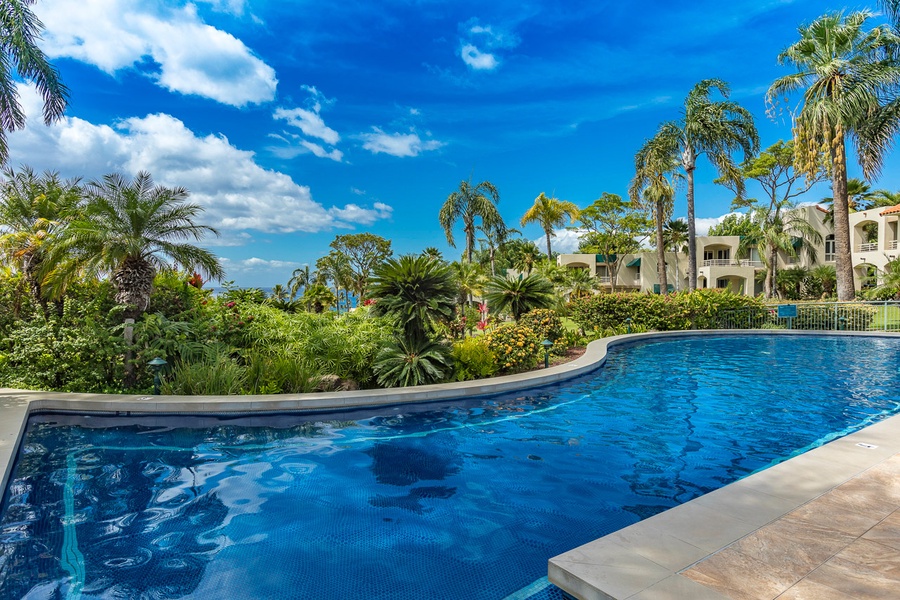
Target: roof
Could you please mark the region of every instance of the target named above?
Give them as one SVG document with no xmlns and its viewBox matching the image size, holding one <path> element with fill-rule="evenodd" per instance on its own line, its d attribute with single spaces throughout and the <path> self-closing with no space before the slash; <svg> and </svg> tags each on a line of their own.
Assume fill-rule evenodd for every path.
<svg viewBox="0 0 900 600">
<path fill-rule="evenodd" d="M 900 213 L 900 204 L 887 208 L 878 214 L 882 216 L 890 214 L 895 214 Z"/>
</svg>

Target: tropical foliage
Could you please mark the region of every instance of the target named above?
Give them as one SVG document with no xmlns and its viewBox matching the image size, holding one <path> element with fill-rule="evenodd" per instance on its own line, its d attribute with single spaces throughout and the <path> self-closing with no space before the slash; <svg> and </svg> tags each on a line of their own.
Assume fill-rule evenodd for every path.
<svg viewBox="0 0 900 600">
<path fill-rule="evenodd" d="M 537 308 L 547 308 L 553 304 L 553 288 L 549 281 L 537 274 L 532 273 L 526 276 L 515 277 L 511 278 L 498 276 L 491 279 L 487 285 L 485 298 L 494 311 L 507 312 L 517 321 L 524 313 Z"/>
</svg>

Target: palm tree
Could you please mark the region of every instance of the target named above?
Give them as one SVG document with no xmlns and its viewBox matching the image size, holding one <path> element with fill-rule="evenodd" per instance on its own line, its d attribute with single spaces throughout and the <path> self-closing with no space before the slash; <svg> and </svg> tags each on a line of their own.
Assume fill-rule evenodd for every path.
<svg viewBox="0 0 900 600">
<path fill-rule="evenodd" d="M 521 219 L 521 226 L 534 222 L 539 223 L 546 235 L 548 261 L 552 258 L 551 243 L 551 237 L 555 236 L 554 228 L 565 225 L 567 216 L 571 224 L 576 219 L 579 211 L 574 203 L 553 198 L 548 198 L 542 191 L 535 200 L 533 205 Z"/>
<path fill-rule="evenodd" d="M 195 220 L 204 210 L 198 204 L 186 202 L 189 192 L 182 187 L 170 188 L 155 185 L 149 173 L 141 171 L 131 182 L 116 174 L 105 175 L 100 181 L 92 181 L 85 188 L 87 203 L 82 214 L 63 231 L 59 245 L 55 245 L 54 254 L 61 266 L 51 273 L 51 280 L 57 286 L 69 276 L 79 271 L 95 275 L 109 274 L 116 289 L 116 302 L 126 306 L 125 317 L 136 318 L 148 307 L 154 277 L 158 269 L 171 266 L 169 260 L 189 271 L 198 271 L 208 279 L 221 279 L 224 273 L 218 259 L 208 251 L 185 241 L 190 240 L 200 241 L 207 233 L 218 234 L 212 227 L 197 224 Z"/>
<path fill-rule="evenodd" d="M 567 295 L 569 298 L 573 297 L 577 298 L 590 296 L 596 288 L 598 282 L 597 278 L 593 277 L 587 269 L 583 268 L 571 268 L 566 270 L 567 280 Z"/>
<path fill-rule="evenodd" d="M 857 140 L 857 155 L 867 179 L 877 174 L 892 133 L 891 120 L 875 118 L 883 108 L 882 99 L 900 79 L 900 68 L 897 64 L 898 38 L 886 27 L 876 27 L 866 33 L 862 27 L 873 14 L 863 11 L 845 15 L 840 12 L 825 15 L 798 29 L 801 38 L 778 56 L 779 63 L 794 66 L 798 72 L 777 79 L 767 91 L 767 102 L 774 107 L 778 98 L 803 89 L 802 99 L 793 117 L 795 142 L 799 170 L 812 173 L 817 167 L 822 147 L 827 148 L 834 202 L 835 257 L 838 301 L 853 300 L 855 293 L 851 255 L 846 148 L 847 136 Z"/>
<path fill-rule="evenodd" d="M 295 299 L 300 290 L 305 288 L 313 282 L 313 275 L 308 264 L 305 264 L 304 266 L 293 271 L 291 277 L 288 281 L 288 287 L 290 291 L 290 296 L 291 300 Z"/>
<path fill-rule="evenodd" d="M 900 204 L 900 192 L 890 192 L 892 191 L 881 189 L 883 190 L 877 190 L 873 192 L 872 203 L 872 208 L 881 207 L 891 207 Z"/>
<path fill-rule="evenodd" d="M 494 227 L 503 222 L 496 205 L 499 201 L 499 193 L 493 184 L 488 181 L 484 181 L 474 186 L 468 181 L 462 181 L 458 190 L 450 194 L 440 210 L 439 215 L 439 222 L 445 233 L 448 243 L 455 248 L 452 230 L 456 222 L 462 219 L 466 238 L 466 255 L 467 262 L 472 262 L 472 256 L 475 238 L 475 219 L 480 217 L 483 227 Z"/>
<path fill-rule="evenodd" d="M 822 290 L 826 295 L 831 296 L 835 288 L 836 280 L 836 272 L 833 265 L 819 265 L 810 270 L 810 275 L 822 285 Z"/>
<path fill-rule="evenodd" d="M 33 297 L 46 312 L 49 298 L 42 284 L 46 270 L 50 267 L 45 260 L 53 244 L 67 225 L 77 214 L 82 195 L 78 180 L 61 181 L 56 172 L 47 172 L 38 177 L 29 167 L 23 167 L 18 173 L 10 168 L 4 170 L 5 179 L 0 186 L 0 249 L 23 275 Z"/>
<path fill-rule="evenodd" d="M 516 321 L 524 314 L 536 308 L 550 308 L 554 303 L 554 292 L 552 284 L 544 278 L 536 274 L 531 274 L 521 278 L 510 278 L 497 276 L 491 279 L 487 286 L 485 299 L 493 312 L 509 312 Z"/>
<path fill-rule="evenodd" d="M 444 345 L 426 338 L 409 340 L 402 338 L 397 338 L 384 347 L 377 355 L 373 367 L 379 385 L 386 387 L 412 386 L 433 383 L 442 380 L 447 372 L 452 369 L 450 354 Z"/>
<path fill-rule="evenodd" d="M 323 313 L 328 308 L 336 303 L 337 298 L 333 292 L 323 283 L 313 283 L 305 288 L 302 299 L 307 309 L 317 314 Z"/>
<path fill-rule="evenodd" d="M 656 228 L 657 264 L 660 293 L 665 294 L 668 290 L 668 285 L 665 255 L 666 247 L 664 231 L 665 224 L 671 218 L 674 206 L 675 189 L 672 180 L 679 165 L 675 158 L 660 140 L 652 138 L 643 145 L 635 157 L 635 175 L 629 187 L 629 196 L 633 204 L 650 211 Z"/>
<path fill-rule="evenodd" d="M 485 237 L 478 241 L 487 245 L 492 277 L 496 275 L 495 260 L 496 256 L 496 252 L 508 239 L 510 235 L 520 233 L 518 230 L 506 227 L 502 220 L 498 222 L 493 222 L 489 225 L 483 223 L 477 228 Z"/>
<path fill-rule="evenodd" d="M 675 253 L 675 288 L 677 291 L 680 287 L 680 274 L 678 264 L 678 254 L 683 254 L 688 252 L 688 226 L 685 220 L 679 219 L 671 219 L 665 224 L 663 234 L 664 244 L 666 251 L 670 251 Z"/>
<path fill-rule="evenodd" d="M 24 128 L 26 123 L 26 116 L 21 109 L 16 84 L 12 70 L 23 79 L 33 81 L 43 101 L 43 119 L 47 125 L 63 116 L 67 103 L 68 90 L 61 82 L 58 72 L 47 60 L 37 44 L 43 25 L 29 7 L 35 0 L 4 0 L 0 6 L 0 164 L 5 163 L 8 156 L 6 133 Z"/>
<path fill-rule="evenodd" d="M 336 305 L 339 314 L 341 297 L 347 298 L 347 292 L 353 284 L 353 277 L 349 261 L 346 255 L 340 252 L 333 250 L 327 255 L 316 260 L 316 269 L 313 281 L 307 288 L 317 283 L 324 285 L 330 281 L 334 288 L 332 303 Z"/>
<path fill-rule="evenodd" d="M 475 263 L 461 262 L 452 262 L 451 266 L 454 279 L 458 288 L 466 298 L 466 302 L 470 307 L 473 303 L 473 295 L 481 293 L 485 281 L 485 277 L 481 266 Z"/>
<path fill-rule="evenodd" d="M 729 87 L 724 81 L 717 79 L 705 79 L 696 84 L 686 98 L 682 120 L 677 122 L 671 121 L 662 124 L 654 139 L 679 161 L 687 182 L 688 254 L 688 289 L 695 290 L 697 285 L 697 256 L 695 240 L 696 234 L 694 203 L 694 175 L 698 158 L 704 155 L 713 163 L 722 178 L 734 179 L 737 169 L 731 158 L 732 153 L 741 150 L 746 158 L 755 153 L 759 145 L 758 135 L 750 112 L 735 102 L 728 101 Z M 720 102 L 710 98 L 712 90 L 717 90 L 723 98 Z M 737 189 L 742 191 L 742 182 L 736 181 Z"/>
</svg>

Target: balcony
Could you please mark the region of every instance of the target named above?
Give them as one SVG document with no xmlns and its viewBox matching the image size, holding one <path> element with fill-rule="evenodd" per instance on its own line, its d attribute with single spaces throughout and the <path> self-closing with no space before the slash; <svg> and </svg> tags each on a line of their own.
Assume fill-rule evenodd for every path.
<svg viewBox="0 0 900 600">
<path fill-rule="evenodd" d="M 886 250 L 897 250 L 898 248 L 898 240 L 892 240 L 886 242 L 885 247 Z"/>
<path fill-rule="evenodd" d="M 877 251 L 877 243 L 873 243 L 863 243 L 858 246 L 857 252 L 868 252 Z"/>
<path fill-rule="evenodd" d="M 731 259 L 707 259 L 702 262 L 701 266 L 705 267 L 710 266 L 740 266 L 740 261 L 735 260 Z"/>
<path fill-rule="evenodd" d="M 600 283 L 603 284 L 610 284 L 611 282 L 611 277 L 609 276 L 598 276 L 597 279 L 599 279 Z"/>
</svg>

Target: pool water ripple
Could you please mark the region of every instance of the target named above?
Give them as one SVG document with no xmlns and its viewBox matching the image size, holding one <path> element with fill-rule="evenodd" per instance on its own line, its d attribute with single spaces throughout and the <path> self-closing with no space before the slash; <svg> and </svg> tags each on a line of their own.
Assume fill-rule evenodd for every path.
<svg viewBox="0 0 900 600">
<path fill-rule="evenodd" d="M 266 426 L 245 426 L 228 417 L 215 426 L 191 426 L 191 417 L 121 419 L 46 415 L 33 417 L 4 497 L 0 527 L 0 598 L 194 598 L 198 599 L 239 598 L 447 598 L 547 600 L 561 596 L 545 579 L 547 558 L 650 516 L 898 411 L 900 339 L 876 338 L 723 336 L 647 342 L 612 351 L 605 366 L 592 376 L 554 386 L 466 402 L 384 408 L 375 412 L 253 418 Z"/>
</svg>

